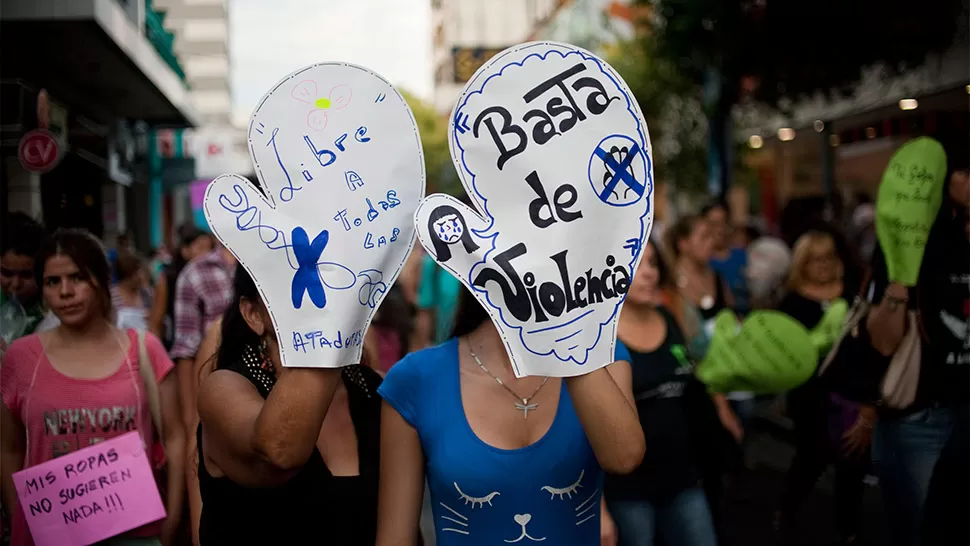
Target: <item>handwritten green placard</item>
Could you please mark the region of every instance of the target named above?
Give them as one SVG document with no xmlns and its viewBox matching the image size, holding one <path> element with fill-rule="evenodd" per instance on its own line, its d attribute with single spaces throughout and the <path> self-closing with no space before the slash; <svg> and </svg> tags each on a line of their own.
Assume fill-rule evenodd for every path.
<svg viewBox="0 0 970 546">
<path fill-rule="evenodd" d="M 758 311 L 753 313 L 738 327 L 737 320 L 730 311 L 722 311 L 717 318 L 715 329 L 707 355 L 697 367 L 697 377 L 713 392 L 745 391 L 763 394 L 784 392 L 804 383 L 813 375 L 818 363 L 818 351 L 808 330 L 798 322 L 787 315 L 776 311 Z"/>
<path fill-rule="evenodd" d="M 886 259 L 889 280 L 906 286 L 914 286 L 917 280 L 929 232 L 940 208 L 947 163 L 945 151 L 940 143 L 928 137 L 921 137 L 908 142 L 896 151 L 883 175 L 876 202 L 876 221 L 877 237 Z"/>
<path fill-rule="evenodd" d="M 820 356 L 825 356 L 838 339 L 842 332 L 845 319 L 848 314 L 849 307 L 846 301 L 840 298 L 831 303 L 824 313 L 822 318 L 810 333 L 810 337 Z"/>
</svg>

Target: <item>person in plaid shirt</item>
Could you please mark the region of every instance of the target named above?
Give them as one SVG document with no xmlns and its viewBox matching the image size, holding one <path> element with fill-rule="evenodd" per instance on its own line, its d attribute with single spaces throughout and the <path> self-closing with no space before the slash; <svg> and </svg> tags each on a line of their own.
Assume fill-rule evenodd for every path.
<svg viewBox="0 0 970 546">
<path fill-rule="evenodd" d="M 225 247 L 218 245 L 214 250 L 195 259 L 184 268 L 177 279 L 175 291 L 175 340 L 171 352 L 171 358 L 175 361 L 182 398 L 182 410 L 186 426 L 192 426 L 197 419 L 196 414 L 195 394 L 197 390 L 197 377 L 194 360 L 207 330 L 212 323 L 221 316 L 231 302 L 236 260 Z M 192 437 L 195 429 L 191 428 Z"/>
</svg>

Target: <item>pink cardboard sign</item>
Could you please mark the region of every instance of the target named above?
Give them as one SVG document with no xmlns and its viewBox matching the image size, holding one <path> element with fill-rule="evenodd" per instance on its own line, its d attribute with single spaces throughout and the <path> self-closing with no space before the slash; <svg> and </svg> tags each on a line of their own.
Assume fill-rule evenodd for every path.
<svg viewBox="0 0 970 546">
<path fill-rule="evenodd" d="M 131 432 L 13 474 L 13 481 L 36 546 L 86 546 L 117 535 L 160 519 L 166 515 L 155 480 L 138 432 Z"/>
</svg>

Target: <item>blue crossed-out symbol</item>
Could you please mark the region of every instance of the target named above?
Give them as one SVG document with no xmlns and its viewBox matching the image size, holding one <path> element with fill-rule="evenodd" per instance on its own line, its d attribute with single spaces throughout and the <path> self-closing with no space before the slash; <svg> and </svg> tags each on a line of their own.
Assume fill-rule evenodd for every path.
<svg viewBox="0 0 970 546">
<path fill-rule="evenodd" d="M 298 268 L 293 278 L 291 288 L 292 302 L 295 309 L 301 309 L 304 293 L 307 293 L 316 307 L 321 309 L 326 306 L 326 295 L 318 267 L 318 262 L 329 241 L 329 230 L 321 230 L 311 243 L 304 227 L 297 227 L 292 230 L 291 242 L 294 254 L 298 263 Z"/>
<path fill-rule="evenodd" d="M 642 196 L 646 189 L 645 185 L 637 181 L 632 171 L 632 162 L 641 151 L 639 145 L 634 141 L 626 156 L 619 164 L 610 153 L 603 149 L 602 145 L 598 146 L 594 152 L 599 158 L 603 160 L 605 166 L 613 171 L 613 176 L 605 186 L 599 197 L 602 201 L 607 202 L 617 185 L 622 181 L 628 188 L 633 190 L 637 194 L 638 198 Z"/>
</svg>

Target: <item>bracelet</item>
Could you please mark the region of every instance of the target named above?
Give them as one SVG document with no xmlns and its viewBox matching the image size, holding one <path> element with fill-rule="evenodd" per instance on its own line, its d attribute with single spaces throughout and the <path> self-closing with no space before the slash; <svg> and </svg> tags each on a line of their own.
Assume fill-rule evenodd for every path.
<svg viewBox="0 0 970 546">
<path fill-rule="evenodd" d="M 891 305 L 889 306 L 895 307 L 901 304 L 908 304 L 909 300 L 908 298 L 900 298 L 892 295 L 887 292 L 884 296 L 885 300 Z"/>
</svg>

